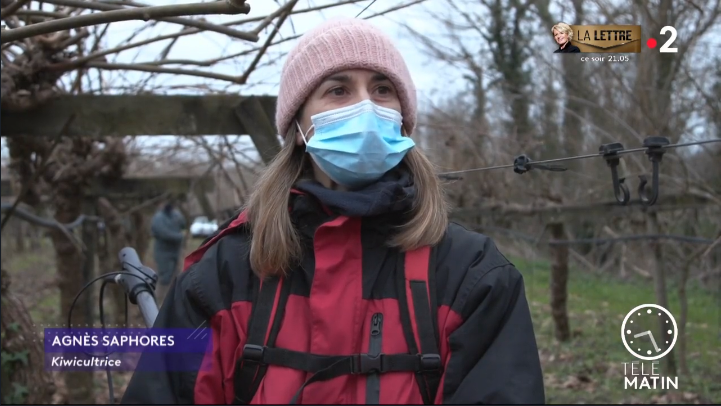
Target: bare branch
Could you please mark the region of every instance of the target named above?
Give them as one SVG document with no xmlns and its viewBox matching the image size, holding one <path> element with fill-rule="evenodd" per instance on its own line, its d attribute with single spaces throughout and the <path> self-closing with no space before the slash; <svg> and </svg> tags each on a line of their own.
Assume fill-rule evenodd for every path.
<svg viewBox="0 0 721 406">
<path fill-rule="evenodd" d="M 282 16 L 282 21 L 287 17 L 289 13 L 297 3 L 297 1 L 290 1 L 279 8 L 274 12 L 265 17 L 252 32 L 257 35 L 271 23 L 276 17 Z M 282 23 L 278 24 L 282 26 Z"/>
<path fill-rule="evenodd" d="M 211 59 L 203 60 L 177 59 L 168 59 L 156 61 L 150 61 L 141 63 L 139 64 L 152 66 L 163 65 L 171 65 L 175 64 L 182 65 L 191 65 L 208 67 L 216 64 L 220 62 L 252 54 L 266 46 L 264 45 L 260 47 L 256 47 L 237 52 L 237 53 L 227 55 Z M 298 34 L 296 35 L 290 36 L 277 41 L 272 42 L 269 46 L 274 46 L 297 39 L 304 34 Z"/>
<path fill-rule="evenodd" d="M 22 17 L 42 17 L 36 19 L 39 21 L 44 21 L 43 18 L 52 18 L 57 19 L 70 17 L 68 13 L 54 12 L 38 10 L 18 10 L 15 14 Z"/>
<path fill-rule="evenodd" d="M 7 7 L 0 10 L 0 18 L 7 18 L 11 16 L 17 12 L 18 10 L 31 1 L 32 0 L 17 0 L 11 4 Z"/>
<path fill-rule="evenodd" d="M 368 20 L 376 17 L 381 16 L 403 9 L 422 3 L 427 0 L 413 0 L 413 1 L 395 6 L 381 11 L 362 18 Z"/>
<path fill-rule="evenodd" d="M 37 216 L 19 207 L 14 207 L 10 204 L 2 202 L 1 207 L 2 212 L 10 212 L 16 216 L 32 224 L 43 227 L 58 230 L 68 238 L 78 251 L 82 252 L 85 248 L 83 242 L 76 238 L 72 231 L 75 228 L 81 225 L 86 221 L 95 221 L 98 219 L 90 216 L 82 215 L 71 223 L 66 224 L 62 224 L 53 219 L 45 219 Z"/>
<path fill-rule="evenodd" d="M 186 26 L 187 27 L 194 27 L 202 31 L 209 31 L 227 35 L 231 37 L 252 42 L 258 42 L 258 37 L 254 34 L 235 30 L 223 25 L 210 23 L 206 21 L 189 19 L 177 17 L 170 17 L 157 20 Z M 94 2 L 89 4 L 85 1 L 81 0 L 47 0 L 48 3 L 59 5 L 104 11 L 123 10 L 127 6 L 142 8 L 147 8 L 152 6 L 140 3 L 128 1 L 124 1 L 120 4 L 114 4 Z M 245 5 L 248 11 L 229 13 L 212 13 L 215 14 L 247 14 L 249 11 L 249 6 Z M 187 16 L 192 14 L 183 14 Z"/>
<path fill-rule="evenodd" d="M 297 3 L 298 0 L 291 0 L 282 8 L 283 12 L 280 17 L 273 30 L 266 40 L 265 44 L 263 46 L 256 54 L 254 59 L 240 78 L 239 81 L 242 84 L 246 83 L 249 76 L 256 68 L 260 60 L 265 53 L 288 16 L 289 16 L 292 9 Z"/>
<path fill-rule="evenodd" d="M 182 75 L 186 75 L 226 81 L 234 83 L 240 83 L 238 77 L 196 70 L 190 70 L 175 68 L 166 68 L 157 66 L 134 64 L 106 63 L 107 62 L 91 62 L 86 65 L 88 67 L 106 70 L 123 70 L 170 74 Z"/>
<path fill-rule="evenodd" d="M 190 28 L 171 34 L 162 35 L 133 43 L 118 46 L 104 50 L 92 53 L 86 56 L 80 57 L 68 62 L 63 62 L 56 68 L 69 70 L 79 67 L 91 60 L 101 58 L 108 55 L 124 51 L 157 42 L 202 33 L 205 29 L 195 28 Z M 293 11 L 291 15 L 295 15 L 307 13 L 348 4 L 356 3 L 365 0 L 346 0 L 339 2 L 303 9 Z M 264 21 L 267 17 L 263 16 L 261 17 L 255 17 L 232 21 L 218 25 L 210 24 L 221 29 L 229 26 L 245 24 L 260 21 Z M 236 54 L 217 59 L 221 61 L 248 54 L 259 50 L 263 47 L 258 47 L 248 50 L 242 51 Z M 276 45 L 288 41 L 296 39 L 302 35 L 295 35 L 273 43 L 272 45 Z M 49 0 L 58 4 L 67 4 L 80 0 Z M 143 65 L 168 64 L 168 62 L 150 62 Z M 201 66 L 210 66 L 202 62 L 186 63 Z M 265 26 L 263 22 L 254 31 L 259 31 Z M 372 18 L 387 12 L 383 12 L 365 18 Z M 255 42 L 258 40 L 257 36 L 250 42 Z M 191 20 L 184 20 L 196 23 L 202 23 Z M 216 29 L 211 31 L 224 33 Z M 243 34 L 252 35 L 249 32 Z M 240 31 L 230 30 L 237 33 Z M 191 25 L 186 23 L 187 26 Z"/>
<path fill-rule="evenodd" d="M 86 221 L 98 221 L 97 217 L 82 215 L 72 222 L 65 224 L 60 223 L 56 220 L 52 219 L 46 219 L 35 215 L 27 211 L 21 207 L 17 207 L 13 208 L 12 204 L 6 203 L 2 203 L 0 208 L 2 212 L 8 212 L 12 211 L 14 215 L 35 225 L 47 228 L 62 229 L 67 231 L 72 230 L 80 226 Z"/>
<path fill-rule="evenodd" d="M 247 13 L 251 9 L 248 5 L 244 10 L 224 2 L 220 2 L 147 7 L 106 11 L 99 13 L 88 14 L 35 24 L 4 31 L 0 43 L 4 43 L 65 30 L 120 21 L 160 19 L 182 15 L 231 14 Z"/>
</svg>

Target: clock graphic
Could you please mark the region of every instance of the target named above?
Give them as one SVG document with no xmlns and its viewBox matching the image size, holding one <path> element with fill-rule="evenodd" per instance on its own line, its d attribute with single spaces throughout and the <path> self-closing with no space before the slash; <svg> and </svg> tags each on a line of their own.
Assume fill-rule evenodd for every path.
<svg viewBox="0 0 721 406">
<path fill-rule="evenodd" d="M 662 358 L 672 350 L 678 337 L 678 331 L 675 319 L 671 313 L 663 307 L 655 304 L 643 304 L 631 310 L 625 317 L 622 324 L 621 333 L 623 343 L 626 349 L 634 356 L 642 360 L 652 361 Z"/>
</svg>

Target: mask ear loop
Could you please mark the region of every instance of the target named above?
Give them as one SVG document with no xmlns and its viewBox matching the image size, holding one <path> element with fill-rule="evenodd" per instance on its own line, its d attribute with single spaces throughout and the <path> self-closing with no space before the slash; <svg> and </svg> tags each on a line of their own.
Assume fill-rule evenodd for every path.
<svg viewBox="0 0 721 406">
<path fill-rule="evenodd" d="M 307 146 L 308 142 L 306 136 L 314 127 L 314 124 L 310 126 L 310 127 L 306 133 L 304 134 L 300 125 L 298 121 L 296 120 L 295 122 L 298 130 L 306 146 Z"/>
</svg>

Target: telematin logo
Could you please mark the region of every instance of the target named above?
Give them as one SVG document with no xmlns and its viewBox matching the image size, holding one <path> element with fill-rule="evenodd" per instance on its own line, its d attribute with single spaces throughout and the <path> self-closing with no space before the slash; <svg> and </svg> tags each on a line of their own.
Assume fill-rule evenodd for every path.
<svg viewBox="0 0 721 406">
<path fill-rule="evenodd" d="M 626 316 L 622 324 L 621 333 L 623 344 L 630 354 L 639 359 L 649 361 L 658 360 L 671 352 L 676 343 L 678 336 L 678 330 L 676 320 L 668 310 L 661 306 L 654 304 L 643 304 L 631 310 Z M 652 331 L 657 324 L 663 326 L 662 334 L 655 336 Z"/>
<path fill-rule="evenodd" d="M 634 357 L 643 361 L 624 362 L 624 389 L 665 389 L 678 389 L 678 377 L 666 376 L 661 374 L 659 360 L 670 353 L 675 345 L 678 337 L 678 329 L 676 321 L 670 311 L 658 304 L 642 304 L 628 312 L 621 325 L 621 339 L 627 351 Z"/>
</svg>

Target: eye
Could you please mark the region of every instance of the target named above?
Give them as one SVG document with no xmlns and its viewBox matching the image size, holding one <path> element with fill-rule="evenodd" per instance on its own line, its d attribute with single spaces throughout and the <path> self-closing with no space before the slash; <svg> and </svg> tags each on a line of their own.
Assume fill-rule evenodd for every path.
<svg viewBox="0 0 721 406">
<path fill-rule="evenodd" d="M 327 93 L 328 94 L 335 96 L 339 96 L 337 97 L 343 96 L 347 93 L 345 89 L 342 87 L 334 87 L 336 88 L 329 89 Z"/>
<path fill-rule="evenodd" d="M 379 94 L 384 95 L 389 95 L 393 93 L 393 89 L 389 86 L 385 85 L 381 85 L 376 88 L 376 90 Z"/>
</svg>

